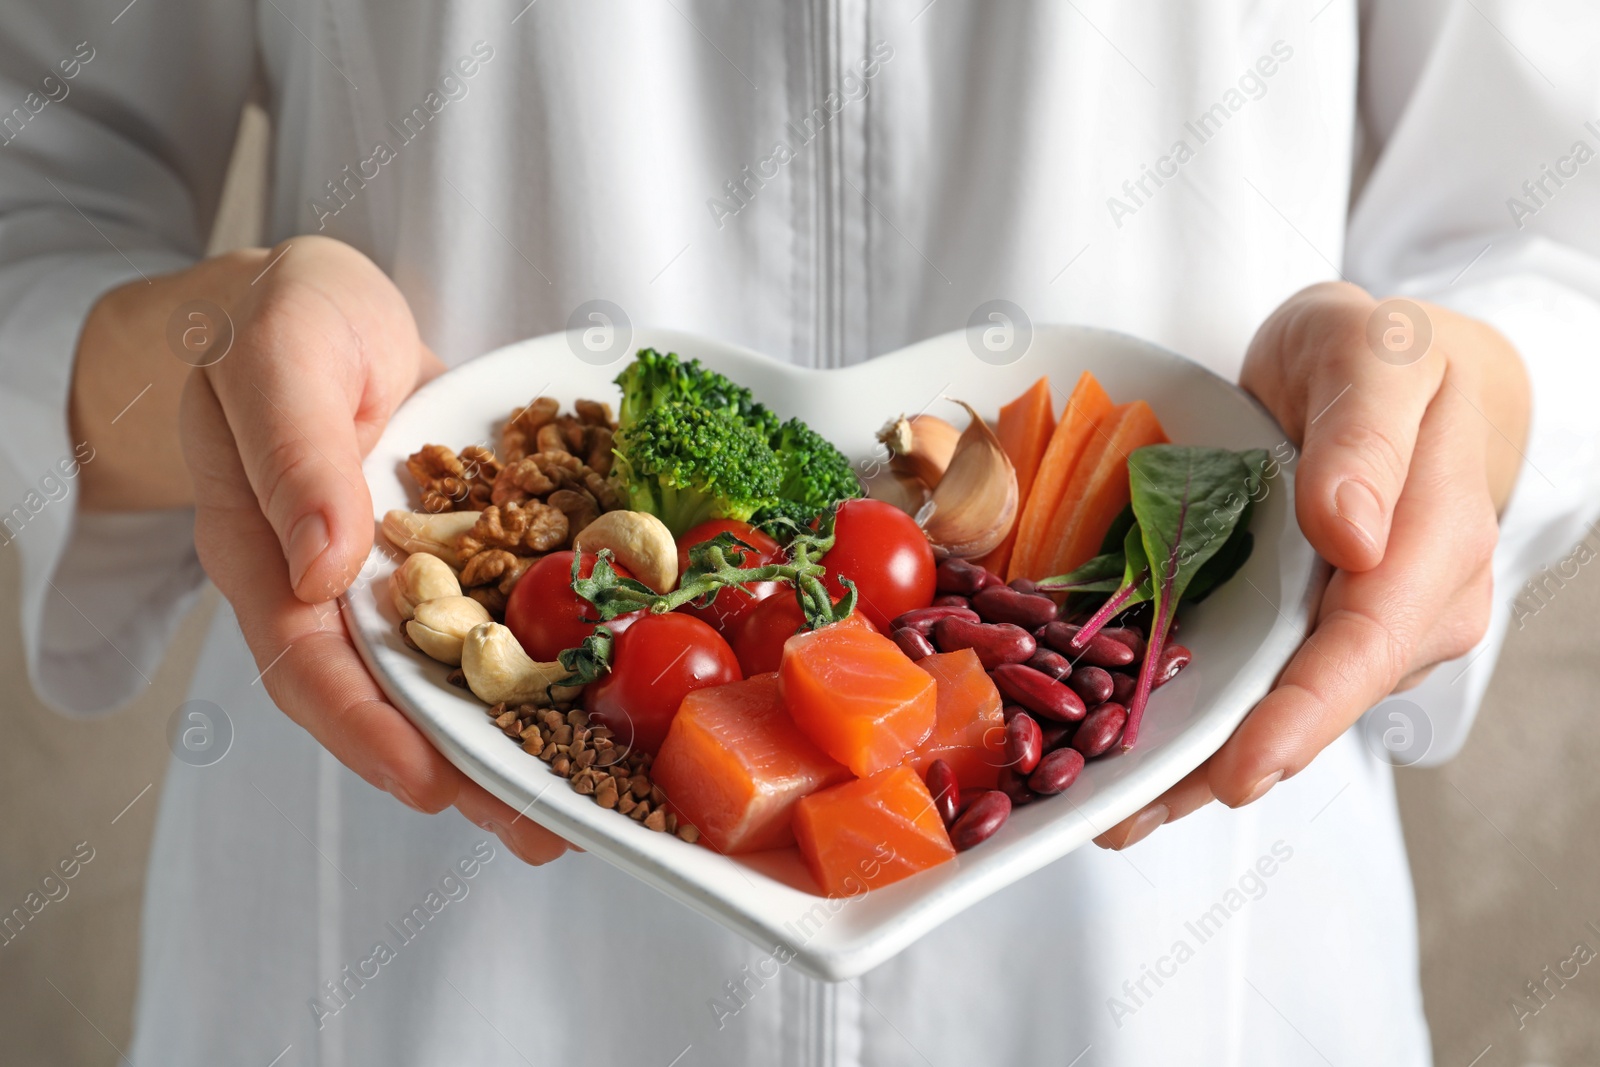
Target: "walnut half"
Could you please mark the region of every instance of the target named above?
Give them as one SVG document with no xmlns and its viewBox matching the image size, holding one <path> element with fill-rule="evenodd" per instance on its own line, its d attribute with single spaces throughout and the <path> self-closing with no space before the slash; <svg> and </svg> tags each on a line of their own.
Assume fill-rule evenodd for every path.
<svg viewBox="0 0 1600 1067">
<path fill-rule="evenodd" d="M 473 527 L 460 536 L 457 552 L 464 561 L 487 549 L 502 549 L 514 555 L 527 555 L 551 551 L 563 544 L 568 537 L 568 521 L 563 511 L 536 500 L 530 500 L 522 504 L 510 503 L 503 506 L 491 505 L 482 512 Z"/>
</svg>

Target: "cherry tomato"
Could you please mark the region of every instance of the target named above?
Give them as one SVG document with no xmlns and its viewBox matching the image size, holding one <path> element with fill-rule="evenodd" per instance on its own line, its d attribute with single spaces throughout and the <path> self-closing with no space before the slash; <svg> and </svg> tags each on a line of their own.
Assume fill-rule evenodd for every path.
<svg viewBox="0 0 1600 1067">
<path fill-rule="evenodd" d="M 570 589 L 573 551 L 561 551 L 547 555 L 534 564 L 516 583 L 507 603 L 505 623 L 530 657 L 539 662 L 554 661 L 561 651 L 576 647 L 592 633 L 599 618 L 593 606 Z M 591 576 L 597 556 L 585 553 L 581 563 L 580 576 Z M 627 569 L 613 562 L 614 569 L 622 577 L 634 577 Z M 617 624 L 628 625 L 621 618 L 611 624 L 614 633 Z"/>
<path fill-rule="evenodd" d="M 846 576 L 857 586 L 858 607 L 881 633 L 887 631 L 890 621 L 909 610 L 929 606 L 935 594 L 935 558 L 924 534 L 911 517 L 886 502 L 870 499 L 854 499 L 839 505 L 835 522 L 835 546 L 819 560 L 828 572 L 824 582 L 835 598 L 845 593 L 837 578 Z"/>
<path fill-rule="evenodd" d="M 762 600 L 744 615 L 740 625 L 730 632 L 730 642 L 745 677 L 777 670 L 780 665 L 784 643 L 804 625 L 803 613 L 791 588 L 786 588 L 781 592 Z"/>
<path fill-rule="evenodd" d="M 730 643 L 746 677 L 778 670 L 785 642 L 804 626 L 804 616 L 792 588 L 785 586 L 783 592 L 761 601 L 744 618 L 741 625 L 730 634 Z M 842 621 L 839 625 L 857 625 L 879 630 L 858 610 Z"/>
<path fill-rule="evenodd" d="M 713 538 L 723 532 L 728 532 L 752 547 L 754 552 L 743 552 L 742 566 L 748 567 L 785 562 L 786 554 L 774 539 L 747 523 L 728 519 L 716 519 L 696 526 L 677 540 L 679 574 L 686 572 L 689 564 L 689 551 L 691 547 Z M 678 610 L 708 623 L 726 636 L 735 632 L 738 625 L 759 602 L 788 587 L 784 582 L 768 581 L 749 583 L 743 586 L 744 593 L 731 589 L 722 589 L 709 607 L 685 605 Z"/>
<path fill-rule="evenodd" d="M 611 672 L 585 690 L 585 708 L 592 718 L 613 731 L 617 743 L 656 753 L 684 697 L 693 690 L 742 680 L 743 675 L 731 647 L 708 623 L 677 612 L 643 616 L 627 627 L 614 644 Z"/>
</svg>

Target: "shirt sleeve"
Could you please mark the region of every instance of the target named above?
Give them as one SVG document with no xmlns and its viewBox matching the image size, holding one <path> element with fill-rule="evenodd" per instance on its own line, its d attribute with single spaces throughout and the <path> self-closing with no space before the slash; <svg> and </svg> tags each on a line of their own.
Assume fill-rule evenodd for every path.
<svg viewBox="0 0 1600 1067">
<path fill-rule="evenodd" d="M 1462 747 L 1508 631 L 1533 625 L 1538 611 L 1594 552 L 1596 515 L 1600 513 L 1600 422 L 1591 409 L 1600 393 L 1600 362 L 1588 355 L 1600 328 L 1600 78 L 1571 41 L 1593 42 L 1600 31 L 1600 15 L 1591 3 L 1538 4 L 1537 14 L 1511 0 L 1450 0 L 1432 28 L 1422 24 L 1423 4 L 1374 2 L 1364 9 L 1362 116 L 1376 159 L 1355 204 L 1346 249 L 1347 275 L 1379 295 L 1401 294 L 1429 300 L 1494 325 L 1517 347 L 1532 379 L 1533 421 L 1517 486 L 1504 513 L 1494 565 L 1495 601 L 1488 635 L 1470 654 L 1436 669 L 1426 683 L 1404 696 L 1424 710 L 1433 735 L 1426 763 L 1443 762 Z"/>
<path fill-rule="evenodd" d="M 134 697 L 154 673 L 170 633 L 202 580 L 192 547 L 192 523 L 182 513 L 77 516 L 76 478 L 94 450 L 69 432 L 68 404 L 77 339 L 92 304 L 111 287 L 187 267 L 201 256 L 256 60 L 247 4 L 239 0 L 129 4 L 121 13 L 95 3 L 0 0 L 0 551 L 16 551 L 20 562 L 22 631 L 31 680 L 40 695 L 63 710 L 84 713 L 115 707 Z"/>
</svg>

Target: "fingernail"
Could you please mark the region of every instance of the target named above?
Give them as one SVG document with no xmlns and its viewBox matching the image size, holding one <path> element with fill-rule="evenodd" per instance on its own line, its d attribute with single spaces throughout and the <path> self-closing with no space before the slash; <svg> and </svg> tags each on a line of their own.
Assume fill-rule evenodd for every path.
<svg viewBox="0 0 1600 1067">
<path fill-rule="evenodd" d="M 508 850 L 522 862 L 531 866 L 540 866 L 545 860 L 527 852 L 515 834 L 507 826 L 486 822 L 483 828 L 491 830 Z"/>
<path fill-rule="evenodd" d="M 1146 809 L 1137 816 L 1128 835 L 1120 847 L 1125 849 L 1149 836 L 1154 830 L 1165 823 L 1169 815 L 1169 808 L 1163 804 L 1156 804 Z"/>
<path fill-rule="evenodd" d="M 1383 527 L 1383 509 L 1377 497 L 1371 489 L 1363 483 L 1352 479 L 1342 482 L 1336 490 L 1334 503 L 1337 514 L 1353 527 L 1362 539 L 1375 546 L 1381 545 L 1380 534 Z"/>
<path fill-rule="evenodd" d="M 383 789 L 407 806 L 419 812 L 426 813 L 424 808 L 414 800 L 408 792 L 401 785 L 391 778 L 386 777 L 382 781 L 381 785 Z"/>
<path fill-rule="evenodd" d="M 321 512 L 314 512 L 301 518 L 294 526 L 289 536 L 286 556 L 290 571 L 291 585 L 297 587 L 306 573 L 330 544 L 327 524 Z"/>
<path fill-rule="evenodd" d="M 1283 770 L 1278 770 L 1260 779 L 1248 795 L 1238 806 L 1246 805 L 1257 801 L 1269 791 L 1283 776 Z"/>
</svg>

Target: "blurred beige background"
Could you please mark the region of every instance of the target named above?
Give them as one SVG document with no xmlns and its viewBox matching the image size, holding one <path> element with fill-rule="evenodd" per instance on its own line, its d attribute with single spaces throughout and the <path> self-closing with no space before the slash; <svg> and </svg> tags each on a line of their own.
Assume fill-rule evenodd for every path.
<svg viewBox="0 0 1600 1067">
<path fill-rule="evenodd" d="M 1586 571 L 1511 639 L 1464 755 L 1440 770 L 1398 772 L 1420 912 L 1425 996 L 1439 1067 L 1574 1067 L 1596 1063 L 1600 1040 L 1600 968 L 1585 967 L 1564 984 L 1541 971 L 1562 967 L 1579 941 L 1600 952 L 1600 857 L 1593 828 L 1600 823 L 1600 737 L 1583 732 L 1600 680 L 1594 637 L 1600 610 L 1600 580 Z M 46 908 L 0 951 L 0 1061 L 16 1067 L 116 1064 L 129 1043 L 144 865 L 166 759 L 165 722 L 183 699 L 201 634 L 215 604 L 213 592 L 180 631 L 168 661 L 135 706 L 110 718 L 74 722 L 53 714 L 32 697 L 26 684 L 18 626 L 16 554 L 0 554 L 0 737 L 0 912 L 17 905 L 82 840 L 94 847 L 94 857 L 69 884 L 69 897 Z M 268 139 L 265 116 L 252 108 L 246 115 L 213 250 L 256 241 Z M 1546 981 L 1542 1010 L 1519 1021 L 1510 1004 L 1533 981 Z"/>
</svg>

